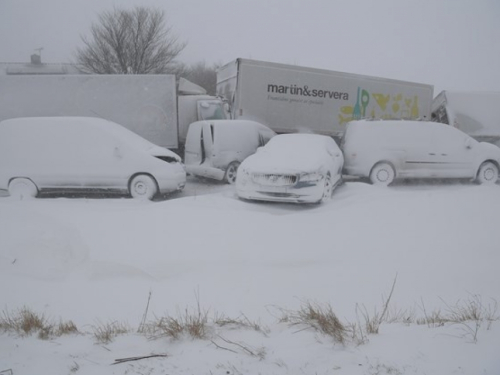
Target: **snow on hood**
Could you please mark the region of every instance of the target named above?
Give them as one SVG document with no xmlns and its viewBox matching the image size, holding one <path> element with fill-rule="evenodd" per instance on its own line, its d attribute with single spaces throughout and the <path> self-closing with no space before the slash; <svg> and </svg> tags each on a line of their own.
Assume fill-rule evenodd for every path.
<svg viewBox="0 0 500 375">
<path fill-rule="evenodd" d="M 123 141 L 127 143 L 135 148 L 140 149 L 154 156 L 167 156 L 175 158 L 177 161 L 181 161 L 180 157 L 173 152 L 163 147 L 156 145 L 142 137 L 120 125 L 107 120 L 95 119 L 91 120 L 97 120 L 96 124 L 92 126 L 97 126 L 102 127 L 103 130 L 118 137 Z"/>
<path fill-rule="evenodd" d="M 266 146 L 258 149 L 257 153 L 249 157 L 244 161 L 242 166 L 255 172 L 268 173 L 290 173 L 313 172 L 319 169 L 323 163 L 324 158 L 329 157 L 325 150 L 325 142 L 326 136 L 309 134 L 287 134 L 273 137 Z"/>
</svg>

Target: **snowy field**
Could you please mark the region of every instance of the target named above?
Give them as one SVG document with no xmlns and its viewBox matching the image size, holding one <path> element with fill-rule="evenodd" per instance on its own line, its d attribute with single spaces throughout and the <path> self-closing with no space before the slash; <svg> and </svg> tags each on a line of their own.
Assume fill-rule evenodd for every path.
<svg viewBox="0 0 500 375">
<path fill-rule="evenodd" d="M 331 200 L 321 205 L 255 203 L 237 200 L 232 186 L 190 179 L 184 191 L 165 200 L 149 202 L 117 198 L 61 197 L 19 201 L 6 197 L 0 197 L 0 302 L 3 321 L 25 307 L 55 322 L 72 320 L 80 333 L 39 339 L 37 334 L 21 335 L 8 329 L 0 334 L 0 374 L 22 375 L 79 374 L 349 374 L 357 375 L 396 374 L 500 374 L 500 323 L 495 305 L 500 299 L 500 239 L 499 235 L 500 185 L 480 186 L 470 183 L 401 184 L 386 189 L 351 180 L 336 189 Z M 285 315 L 292 316 L 306 305 L 329 306 L 344 325 L 364 327 L 364 316 L 381 312 L 395 284 L 386 315 L 378 334 L 363 333 L 342 343 L 306 324 L 293 324 L 279 319 Z M 163 316 L 183 316 L 201 311 L 207 316 L 207 336 L 199 340 L 183 333 L 178 339 L 136 333 L 142 321 L 153 322 Z M 477 320 L 417 324 L 432 315 L 444 317 L 472 305 L 481 313 Z M 116 324 L 130 329 L 107 343 L 97 341 L 96 328 Z M 161 355 L 114 364 L 116 359 Z M 215 324 L 222 317 L 236 324 Z"/>
</svg>

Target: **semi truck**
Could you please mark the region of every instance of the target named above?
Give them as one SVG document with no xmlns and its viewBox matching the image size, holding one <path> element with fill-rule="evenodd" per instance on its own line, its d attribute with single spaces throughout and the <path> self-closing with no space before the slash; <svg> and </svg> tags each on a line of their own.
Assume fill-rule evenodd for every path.
<svg viewBox="0 0 500 375">
<path fill-rule="evenodd" d="M 0 120 L 19 117 L 62 116 L 79 116 L 103 118 L 118 123 L 148 140 L 160 146 L 175 150 L 181 149 L 185 141 L 189 124 L 196 121 L 206 119 L 225 119 L 229 116 L 224 102 L 218 97 L 206 95 L 204 89 L 182 78 L 177 83 L 175 75 L 86 75 L 46 75 L 0 75 Z"/>
<path fill-rule="evenodd" d="M 443 91 L 435 97 L 432 103 L 432 116 L 433 120 L 454 126 L 479 141 L 489 142 L 500 146 L 500 92 L 483 92 L 461 91 Z"/>
<path fill-rule="evenodd" d="M 230 104 L 231 118 L 253 120 L 266 125 L 278 133 L 285 133 L 307 131 L 331 136 L 335 138 L 343 136 L 346 124 L 352 120 L 365 118 L 376 119 L 414 119 L 430 120 L 433 89 L 433 85 L 326 70 L 239 58 L 217 69 L 217 94 L 224 97 Z"/>
</svg>

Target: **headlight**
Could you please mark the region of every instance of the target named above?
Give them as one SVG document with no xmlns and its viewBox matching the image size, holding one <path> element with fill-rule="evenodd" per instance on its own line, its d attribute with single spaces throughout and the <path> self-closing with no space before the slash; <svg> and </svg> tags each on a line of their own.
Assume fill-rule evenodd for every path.
<svg viewBox="0 0 500 375">
<path fill-rule="evenodd" d="M 312 182 L 319 181 L 323 179 L 323 175 L 318 172 L 314 172 L 310 173 L 304 173 L 300 175 L 300 181 L 303 182 Z"/>
<path fill-rule="evenodd" d="M 250 176 L 250 172 L 247 169 L 243 168 L 239 168 L 238 172 L 240 172 L 243 177 L 248 177 Z"/>
</svg>

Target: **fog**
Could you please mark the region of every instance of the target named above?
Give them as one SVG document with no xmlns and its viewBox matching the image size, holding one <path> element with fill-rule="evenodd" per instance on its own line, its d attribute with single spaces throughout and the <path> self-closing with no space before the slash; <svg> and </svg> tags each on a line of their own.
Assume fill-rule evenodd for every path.
<svg viewBox="0 0 500 375">
<path fill-rule="evenodd" d="M 169 23 L 180 39 L 189 43 L 178 59 L 188 64 L 200 61 L 223 64 L 240 57 L 320 68 L 432 84 L 436 95 L 442 90 L 475 90 L 498 91 L 500 86 L 500 50 L 497 46 L 500 39 L 500 2 L 493 0 L 470 1 L 466 0 L 383 0 L 375 2 L 371 0 L 341 1 L 335 0 L 278 0 L 270 1 L 213 0 L 209 1 L 191 0 L 72 0 L 53 0 L 41 2 L 37 0 L 0 0 L 0 62 L 28 62 L 30 55 L 42 47 L 42 62 L 69 62 L 73 60 L 75 48 L 81 44 L 80 36 L 85 34 L 99 13 L 117 6 L 129 7 L 139 5 L 158 7 L 165 10 Z"/>
</svg>

